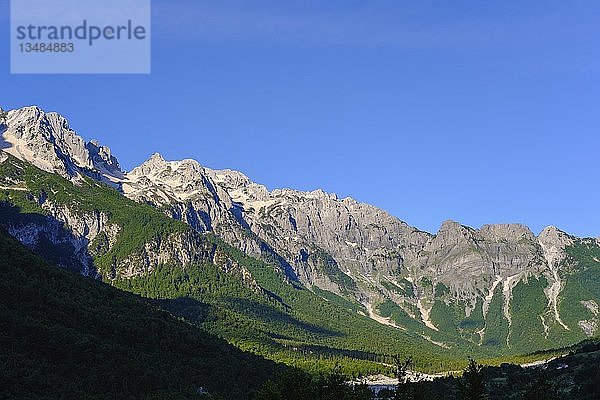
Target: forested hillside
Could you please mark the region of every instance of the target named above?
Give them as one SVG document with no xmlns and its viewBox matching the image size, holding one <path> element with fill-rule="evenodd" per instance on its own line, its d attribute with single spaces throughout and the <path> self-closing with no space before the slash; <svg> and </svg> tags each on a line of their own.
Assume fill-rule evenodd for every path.
<svg viewBox="0 0 600 400">
<path fill-rule="evenodd" d="M 123 292 L 98 281 L 61 270 L 46 263 L 0 229 L 0 377 L 0 399 L 189 399 L 204 390 L 212 394 L 209 398 L 248 399 L 278 368 L 274 363 L 245 352 L 190 324 L 152 306 L 135 295 Z"/>
<path fill-rule="evenodd" d="M 185 224 L 167 217 L 155 208 L 126 199 L 114 189 L 85 177 L 77 185 L 58 175 L 46 172 L 10 156 L 0 165 L 0 176 L 4 177 L 4 189 L 0 191 L 0 223 L 39 255 L 64 268 L 96 276 L 113 285 L 157 301 L 160 306 L 200 324 L 209 331 L 241 347 L 274 360 L 315 370 L 327 369 L 340 362 L 346 373 L 357 374 L 389 371 L 383 363 L 389 363 L 395 354 L 414 355 L 416 364 L 421 369 L 434 371 L 462 367 L 473 346 L 459 338 L 439 332 L 422 330 L 406 331 L 381 324 L 365 316 L 366 310 L 360 305 L 326 291 L 311 291 L 298 282 L 290 281 L 280 268 L 252 258 L 226 244 L 210 233 L 201 235 Z M 442 354 L 439 346 L 428 340 L 437 340 L 454 344 Z"/>
</svg>

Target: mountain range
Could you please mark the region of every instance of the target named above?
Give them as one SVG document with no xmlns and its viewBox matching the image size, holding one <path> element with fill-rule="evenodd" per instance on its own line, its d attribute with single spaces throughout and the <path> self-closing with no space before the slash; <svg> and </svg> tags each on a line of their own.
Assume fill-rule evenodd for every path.
<svg viewBox="0 0 600 400">
<path fill-rule="evenodd" d="M 158 152 L 129 172 L 124 171 L 110 149 L 94 140 L 87 142 L 71 129 L 66 118 L 33 106 L 9 111 L 5 123 L 0 125 L 0 226 L 31 250 L 60 267 L 160 301 L 162 307 L 198 323 L 205 328 L 244 349 L 275 359 L 302 363 L 317 353 L 353 359 L 357 370 L 374 368 L 393 353 L 420 353 L 416 360 L 421 368 L 432 370 L 446 369 L 468 354 L 489 358 L 513 356 L 573 344 L 598 333 L 600 295 L 600 239 L 578 238 L 550 225 L 537 235 L 522 224 L 492 224 L 476 229 L 446 220 L 435 234 L 425 232 L 376 207 L 319 190 L 307 192 L 290 189 L 269 190 L 238 171 L 209 169 L 194 160 L 166 161 Z M 193 298 L 209 305 L 208 309 L 183 300 Z"/>
</svg>

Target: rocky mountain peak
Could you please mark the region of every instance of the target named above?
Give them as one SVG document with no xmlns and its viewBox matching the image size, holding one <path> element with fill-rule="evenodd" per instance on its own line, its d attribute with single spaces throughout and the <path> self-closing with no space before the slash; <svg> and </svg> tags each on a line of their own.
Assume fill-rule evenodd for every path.
<svg viewBox="0 0 600 400">
<path fill-rule="evenodd" d="M 152 154 L 148 161 L 149 162 L 158 164 L 162 164 L 166 163 L 166 161 L 164 157 L 158 152 L 156 152 Z"/>
<path fill-rule="evenodd" d="M 74 131 L 70 127 L 67 119 L 55 112 L 46 113 L 36 105 L 10 111 L 7 118 L 7 122 L 1 137 L 0 148 L 18 158 L 27 161 L 41 169 L 58 174 L 69 179 L 78 179 L 80 174 L 91 174 L 95 177 L 108 183 L 117 181 L 122 175 L 118 161 L 111 153 L 109 148 L 101 145 L 96 141 L 87 143 Z"/>
<path fill-rule="evenodd" d="M 184 160 L 171 164 L 174 168 L 174 170 L 180 171 L 186 173 L 194 173 L 198 175 L 202 174 L 203 175 L 205 174 L 205 170 L 203 166 L 197 161 L 192 159 L 184 159 Z"/>
<path fill-rule="evenodd" d="M 326 200 L 330 200 L 337 201 L 338 199 L 337 195 L 334 193 L 328 193 L 321 189 L 317 189 L 312 191 L 308 192 L 309 196 L 312 197 L 321 199 Z"/>
<path fill-rule="evenodd" d="M 466 227 L 459 223 L 459 222 L 452 220 L 447 220 L 443 221 L 439 228 L 438 233 L 443 232 L 463 231 Z"/>
<path fill-rule="evenodd" d="M 271 194 L 265 186 L 256 183 L 252 181 L 245 175 L 238 171 L 228 169 L 222 170 L 215 170 L 205 169 L 209 177 L 221 188 L 229 194 L 234 201 L 243 204 L 248 204 L 248 202 L 261 201 L 265 201 L 269 199 Z"/>
<path fill-rule="evenodd" d="M 446 245 L 455 244 L 473 239 L 473 229 L 463 225 L 455 221 L 451 220 L 447 220 L 441 223 L 440 230 L 435 234 L 434 241 L 442 242 Z"/>
<path fill-rule="evenodd" d="M 532 231 L 526 226 L 522 224 L 515 223 L 513 224 L 493 224 L 483 225 L 479 231 L 483 238 L 487 240 L 497 241 L 512 242 L 526 241 L 535 242 L 536 238 Z"/>
<path fill-rule="evenodd" d="M 92 140 L 85 145 L 85 147 L 89 153 L 93 166 L 101 170 L 101 171 L 122 179 L 124 176 L 117 158 L 113 156 L 109 147 L 101 145 L 97 140 Z"/>
<path fill-rule="evenodd" d="M 542 230 L 538 236 L 538 240 L 540 244 L 546 253 L 562 253 L 565 247 L 574 243 L 573 237 L 567 234 L 554 226 L 548 226 Z"/>
<path fill-rule="evenodd" d="M 24 123 L 31 124 L 40 119 L 40 117 L 45 113 L 37 106 L 28 106 L 22 108 L 13 110 L 9 110 L 9 118 L 22 121 Z"/>
<path fill-rule="evenodd" d="M 189 159 L 178 161 L 166 161 L 161 154 L 155 153 L 146 161 L 128 173 L 122 187 L 125 195 L 135 200 L 157 205 L 168 205 L 175 206 L 185 204 L 194 204 L 196 208 L 185 211 L 178 210 L 176 214 L 187 221 L 186 215 L 190 213 L 194 214 L 201 208 L 207 208 L 201 212 L 201 217 L 195 216 L 194 220 L 200 219 L 204 221 L 201 225 L 203 230 L 211 226 L 208 215 L 215 210 L 219 208 L 219 215 L 224 215 L 231 206 L 231 200 L 226 192 L 211 179 L 214 175 L 213 171 L 206 169 L 195 160 Z M 193 227 L 198 224 L 192 223 Z"/>
<path fill-rule="evenodd" d="M 572 242 L 572 237 L 568 234 L 554 226 L 548 226 L 542 230 L 538 236 L 539 239 L 549 240 L 553 241 Z"/>
<path fill-rule="evenodd" d="M 149 159 L 150 160 L 155 160 L 164 162 L 165 160 L 163 156 L 158 152 L 154 152 Z"/>
<path fill-rule="evenodd" d="M 127 174 L 130 178 L 141 177 L 151 177 L 155 180 L 162 181 L 167 184 L 174 182 L 181 184 L 192 181 L 205 180 L 205 169 L 196 161 L 191 159 L 187 159 L 179 161 L 166 161 L 160 153 L 154 153 L 150 158 Z"/>
<path fill-rule="evenodd" d="M 40 108 L 33 106 L 11 111 L 8 114 L 6 130 L 2 134 L 3 142 L 2 149 L 20 159 L 28 161 L 40 168 L 49 172 L 55 172 L 67 178 L 74 176 L 78 165 L 87 168 L 91 166 L 85 147 L 85 142 L 70 129 L 65 119 L 54 113 L 45 114 Z"/>
<path fill-rule="evenodd" d="M 223 187 L 228 190 L 233 190 L 248 187 L 253 183 L 246 175 L 241 172 L 234 170 L 229 169 L 219 170 L 211 170 L 207 169 L 207 171 L 213 180 L 217 183 Z"/>
<path fill-rule="evenodd" d="M 166 161 L 160 153 L 156 152 L 147 160 L 140 165 L 136 167 L 127 174 L 130 176 L 142 176 L 150 174 L 158 170 L 164 169 L 167 165 Z"/>
</svg>

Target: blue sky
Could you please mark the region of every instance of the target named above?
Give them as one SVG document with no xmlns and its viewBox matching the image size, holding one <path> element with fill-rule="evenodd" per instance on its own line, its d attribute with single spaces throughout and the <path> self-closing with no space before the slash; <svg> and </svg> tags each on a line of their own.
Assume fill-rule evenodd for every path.
<svg viewBox="0 0 600 400">
<path fill-rule="evenodd" d="M 269 188 L 290 187 L 307 190 L 319 188 L 373 204 L 422 229 L 435 232 L 444 219 L 454 219 L 476 228 L 486 223 L 523 222 L 537 232 L 549 224 L 581 236 L 600 236 L 599 163 L 600 134 L 600 3 L 593 1 L 530 1 L 508 2 L 457 1 L 195 1 L 189 0 L 153 1 L 152 75 L 9 75 L 8 1 L 0 0 L 0 106 L 8 109 L 32 104 L 64 114 L 84 139 L 96 138 L 109 145 L 127 170 L 159 151 L 168 159 L 194 158 L 210 168 L 236 168 Z"/>
</svg>

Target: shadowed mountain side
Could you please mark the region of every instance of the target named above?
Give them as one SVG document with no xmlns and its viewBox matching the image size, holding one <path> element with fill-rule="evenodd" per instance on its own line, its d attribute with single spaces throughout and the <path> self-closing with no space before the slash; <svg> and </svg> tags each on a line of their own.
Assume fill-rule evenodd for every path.
<svg viewBox="0 0 600 400">
<path fill-rule="evenodd" d="M 289 325 L 311 334 L 316 334 L 322 336 L 332 336 L 339 337 L 344 335 L 342 333 L 333 331 L 326 328 L 301 321 L 289 314 L 270 306 L 246 299 L 240 298 L 228 297 L 223 300 L 233 309 L 247 315 L 252 315 L 264 322 L 274 324 L 279 324 L 283 326 Z"/>
<path fill-rule="evenodd" d="M 0 122 L 0 150 L 5 149 L 11 147 L 11 144 L 6 141 L 3 136 L 3 135 L 7 130 L 8 129 L 6 125 L 6 124 Z"/>
<path fill-rule="evenodd" d="M 35 253 L 43 255 L 45 260 L 67 270 L 88 276 L 95 276 L 95 271 L 93 265 L 93 260 L 88 250 L 89 239 L 75 236 L 72 231 L 66 228 L 63 222 L 50 215 L 33 212 L 25 212 L 21 207 L 12 205 L 6 202 L 0 201 L 0 225 Z M 41 199 L 44 194 L 40 194 Z"/>
<path fill-rule="evenodd" d="M 159 398 L 192 398 L 202 387 L 217 398 L 236 399 L 247 399 L 277 368 L 275 364 L 244 352 L 189 324 L 175 319 L 166 313 L 158 310 L 136 296 L 116 289 L 97 281 L 51 267 L 20 244 L 0 228 L 0 378 L 0 398 L 122 399 Z"/>
<path fill-rule="evenodd" d="M 217 307 L 225 307 L 242 315 L 249 316 L 255 320 L 273 327 L 286 328 L 290 328 L 323 337 L 340 337 L 344 334 L 320 326 L 307 323 L 300 320 L 272 306 L 245 298 L 237 297 L 227 297 L 222 299 L 223 304 Z M 217 308 L 213 305 L 204 303 L 191 297 L 183 297 L 179 298 L 171 299 L 149 300 L 154 303 L 174 314 L 197 323 L 204 323 L 211 316 L 211 311 Z M 273 337 L 278 337 L 293 340 L 290 336 L 270 335 Z"/>
</svg>

